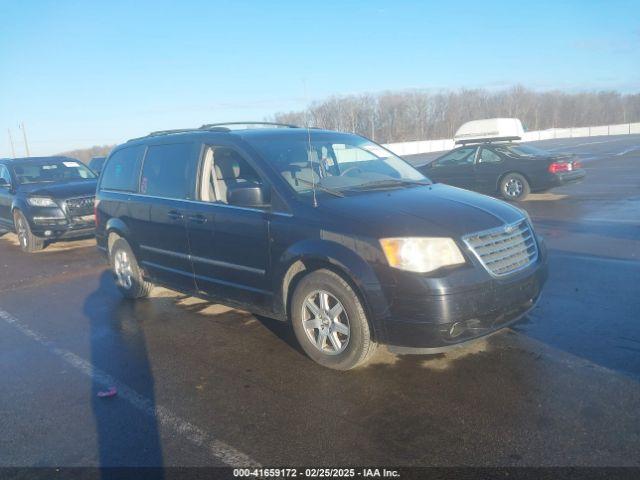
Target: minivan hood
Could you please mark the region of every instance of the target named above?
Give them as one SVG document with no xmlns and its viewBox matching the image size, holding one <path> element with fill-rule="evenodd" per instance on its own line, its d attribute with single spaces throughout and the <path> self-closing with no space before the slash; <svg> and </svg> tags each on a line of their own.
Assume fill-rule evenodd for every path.
<svg viewBox="0 0 640 480">
<path fill-rule="evenodd" d="M 28 184 L 20 185 L 19 190 L 30 196 L 44 196 L 61 200 L 75 197 L 95 195 L 97 183 L 96 179 L 73 182 L 67 182 L 47 184 Z"/>
<path fill-rule="evenodd" d="M 523 219 L 524 215 L 521 211 L 505 202 L 480 194 L 442 184 L 436 184 L 428 186 L 369 192 L 343 198 L 323 199 L 319 208 L 333 216 L 338 216 L 369 228 L 368 234 L 379 238 L 405 236 L 446 236 L 459 238 L 464 235 L 497 227 Z"/>
</svg>

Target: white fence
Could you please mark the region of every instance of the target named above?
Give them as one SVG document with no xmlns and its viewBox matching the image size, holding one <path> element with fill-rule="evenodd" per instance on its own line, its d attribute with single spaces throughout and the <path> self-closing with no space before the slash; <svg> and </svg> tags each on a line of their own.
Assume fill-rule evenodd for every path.
<svg viewBox="0 0 640 480">
<path fill-rule="evenodd" d="M 560 138 L 570 138 L 615 135 L 640 134 L 640 123 L 633 123 L 585 127 L 561 128 L 554 128 L 545 130 L 525 132 L 522 141 L 531 141 L 546 140 Z M 432 140 L 405 142 L 386 144 L 385 146 L 398 155 L 410 155 L 433 152 L 452 150 L 455 146 L 453 139 L 442 139 L 440 140 Z"/>
</svg>

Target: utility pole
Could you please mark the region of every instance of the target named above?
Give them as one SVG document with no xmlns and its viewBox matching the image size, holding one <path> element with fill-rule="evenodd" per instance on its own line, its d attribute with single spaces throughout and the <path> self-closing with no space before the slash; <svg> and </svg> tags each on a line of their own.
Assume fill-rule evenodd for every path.
<svg viewBox="0 0 640 480">
<path fill-rule="evenodd" d="M 8 128 L 7 130 L 10 144 L 11 148 L 12 158 L 15 158 L 15 149 L 13 140 L 11 132 L 12 131 Z"/>
<path fill-rule="evenodd" d="M 24 124 L 24 122 L 22 122 L 20 126 L 20 127 L 22 130 L 25 147 L 26 153 L 28 158 L 30 155 L 29 147 L 28 145 L 27 136 Z"/>
</svg>

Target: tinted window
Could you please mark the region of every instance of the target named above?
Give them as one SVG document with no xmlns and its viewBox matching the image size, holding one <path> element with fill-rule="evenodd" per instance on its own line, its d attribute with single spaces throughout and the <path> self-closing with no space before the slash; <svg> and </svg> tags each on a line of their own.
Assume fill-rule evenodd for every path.
<svg viewBox="0 0 640 480">
<path fill-rule="evenodd" d="M 89 166 L 94 172 L 99 173 L 101 171 L 105 161 L 105 157 L 95 157 L 97 158 L 92 158 L 90 161 Z"/>
<path fill-rule="evenodd" d="M 181 199 L 193 198 L 193 193 L 195 185 L 197 157 L 194 144 L 170 144 L 152 146 L 148 148 L 144 162 L 140 186 L 140 192 L 144 194 L 166 198 Z"/>
<path fill-rule="evenodd" d="M 460 165 L 471 164 L 474 162 L 476 147 L 465 147 L 453 151 L 437 160 L 433 162 L 433 166 L 455 166 Z"/>
<path fill-rule="evenodd" d="M 145 146 L 136 146 L 119 149 L 110 156 L 102 174 L 101 188 L 113 190 L 134 192 L 137 191 L 137 185 L 139 174 L 140 166 L 144 152 Z"/>
<path fill-rule="evenodd" d="M 12 183 L 11 177 L 8 170 L 4 165 L 0 165 L 0 178 L 4 179 L 8 185 Z"/>
<path fill-rule="evenodd" d="M 480 159 L 479 159 L 481 163 L 496 163 L 501 161 L 501 157 L 492 151 L 486 148 L 482 148 L 480 156 Z"/>
<path fill-rule="evenodd" d="M 495 146 L 495 149 L 500 152 L 506 154 L 510 156 L 524 156 L 528 157 L 539 156 L 546 156 L 550 155 L 549 152 L 530 145 L 519 144 L 515 145 L 505 145 Z"/>
</svg>

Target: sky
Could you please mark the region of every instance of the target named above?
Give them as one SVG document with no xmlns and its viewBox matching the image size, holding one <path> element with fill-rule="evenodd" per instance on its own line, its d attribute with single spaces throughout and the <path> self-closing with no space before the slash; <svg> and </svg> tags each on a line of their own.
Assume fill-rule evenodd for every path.
<svg viewBox="0 0 640 480">
<path fill-rule="evenodd" d="M 213 122 L 261 120 L 273 113 L 300 109 L 312 101 L 336 95 L 416 88 L 435 90 L 470 88 L 498 89 L 518 84 L 538 90 L 561 89 L 570 91 L 612 89 L 627 93 L 640 93 L 640 0 L 515 1 L 503 2 L 468 0 L 444 1 L 359 0 L 287 1 L 134 1 L 0 0 L 0 157 L 12 155 L 7 130 L 11 129 L 17 157 L 26 154 L 19 124 L 24 122 L 31 154 L 46 155 L 94 145 L 113 144 L 156 130 L 191 127 Z"/>
</svg>

